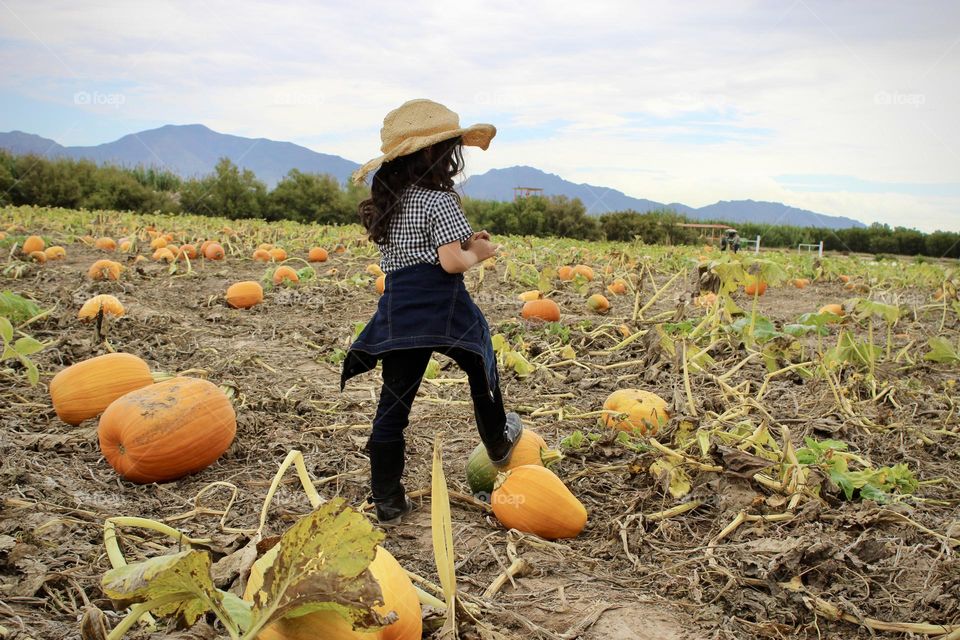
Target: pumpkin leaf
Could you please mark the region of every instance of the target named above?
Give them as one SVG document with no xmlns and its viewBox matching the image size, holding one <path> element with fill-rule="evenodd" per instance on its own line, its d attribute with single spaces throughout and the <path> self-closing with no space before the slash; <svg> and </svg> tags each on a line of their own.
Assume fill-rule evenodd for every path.
<svg viewBox="0 0 960 640">
<path fill-rule="evenodd" d="M 15 342 L 13 347 L 14 351 L 21 356 L 28 356 L 38 352 L 44 349 L 46 345 L 32 337 L 27 336 L 20 338 Z"/>
<path fill-rule="evenodd" d="M 265 572 L 263 586 L 254 594 L 250 628 L 257 630 L 277 619 L 302 616 L 315 611 L 334 611 L 350 623 L 354 629 L 381 627 L 386 621 L 370 607 L 374 602 L 384 602 L 379 585 L 367 569 L 376 552 L 376 547 L 383 537 L 362 514 L 349 507 L 342 498 L 335 498 L 299 520 L 283 534 L 277 546 L 276 558 Z"/>
<path fill-rule="evenodd" d="M 562 358 L 567 360 L 571 360 L 576 358 L 576 351 L 572 346 L 568 344 L 562 349 L 560 353 Z"/>
<path fill-rule="evenodd" d="M 649 473 L 666 487 L 671 496 L 676 499 L 680 499 L 686 495 L 691 491 L 691 483 L 689 477 L 680 465 L 666 458 L 662 458 L 652 463 L 649 469 Z"/>
<path fill-rule="evenodd" d="M 208 553 L 191 549 L 174 554 L 156 557 L 112 569 L 104 574 L 101 584 L 103 592 L 112 599 L 129 604 L 139 602 L 156 602 L 155 606 L 149 607 L 150 611 L 160 616 L 182 615 L 189 626 L 208 611 L 224 613 L 221 605 L 222 593 L 215 588 L 210 573 L 211 560 Z"/>
<path fill-rule="evenodd" d="M 928 340 L 928 344 L 930 351 L 923 356 L 925 360 L 941 363 L 960 362 L 960 354 L 954 346 L 946 338 L 940 337 L 933 337 Z"/>
<path fill-rule="evenodd" d="M 37 365 L 33 361 L 26 358 L 20 358 L 25 367 L 28 381 L 31 386 L 36 386 L 39 381 L 39 373 Z"/>
<path fill-rule="evenodd" d="M 248 630 L 252 623 L 252 605 L 235 594 L 228 592 L 222 592 L 222 604 L 224 609 L 242 632 Z"/>
<path fill-rule="evenodd" d="M 440 370 L 440 364 L 436 359 L 431 358 L 428 362 L 427 367 L 424 374 L 424 379 L 435 379 L 439 376 Z"/>
<path fill-rule="evenodd" d="M 11 322 L 6 317 L 0 316 L 0 335 L 3 339 L 5 343 L 11 342 L 13 338 L 13 327 Z"/>
</svg>

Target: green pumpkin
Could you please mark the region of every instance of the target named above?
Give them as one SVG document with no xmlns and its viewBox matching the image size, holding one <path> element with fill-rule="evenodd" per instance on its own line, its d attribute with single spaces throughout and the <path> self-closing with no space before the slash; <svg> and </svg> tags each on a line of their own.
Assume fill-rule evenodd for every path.
<svg viewBox="0 0 960 640">
<path fill-rule="evenodd" d="M 526 428 L 522 433 L 520 442 L 516 444 L 509 463 L 505 468 L 498 468 L 494 466 L 487 454 L 485 446 L 481 443 L 473 451 L 468 459 L 466 467 L 467 480 L 473 495 L 484 495 L 488 497 L 492 493 L 498 472 L 507 470 L 522 465 L 531 465 L 548 466 L 563 457 L 560 451 L 549 449 L 542 437 Z"/>
</svg>

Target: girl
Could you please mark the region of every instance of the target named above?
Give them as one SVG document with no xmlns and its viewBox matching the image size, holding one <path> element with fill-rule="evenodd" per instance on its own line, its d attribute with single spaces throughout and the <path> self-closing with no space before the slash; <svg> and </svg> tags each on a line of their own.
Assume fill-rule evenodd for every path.
<svg viewBox="0 0 960 640">
<path fill-rule="evenodd" d="M 395 524 L 413 508 L 401 482 L 405 458 L 404 432 L 413 401 L 433 351 L 451 357 L 468 376 L 478 430 L 491 460 L 497 467 L 506 465 L 523 429 L 518 416 L 504 411 L 488 324 L 464 287 L 462 273 L 497 253 L 487 231 L 473 232 L 463 213 L 452 179 L 463 170 L 462 145 L 476 146 L 486 150 L 497 130 L 486 123 L 461 129 L 458 116 L 444 106 L 428 100 L 412 100 L 386 115 L 381 133 L 383 155 L 365 164 L 352 177 L 359 184 L 374 169 L 370 198 L 359 205 L 360 219 L 381 252 L 381 267 L 387 275 L 377 311 L 350 348 L 343 365 L 341 391 L 349 378 L 374 368 L 382 360 L 382 391 L 367 448 L 371 466 L 371 492 L 380 524 Z"/>
</svg>

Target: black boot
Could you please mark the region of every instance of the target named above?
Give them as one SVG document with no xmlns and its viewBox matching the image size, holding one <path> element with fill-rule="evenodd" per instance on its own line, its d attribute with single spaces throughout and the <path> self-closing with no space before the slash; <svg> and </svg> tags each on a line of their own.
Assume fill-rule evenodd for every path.
<svg viewBox="0 0 960 640">
<path fill-rule="evenodd" d="M 520 439 L 522 433 L 523 427 L 518 414 L 511 412 L 506 414 L 506 423 L 502 433 L 494 442 L 489 443 L 485 442 L 488 456 L 495 467 L 503 467 L 508 464 L 515 446 Z"/>
<path fill-rule="evenodd" d="M 377 442 L 369 441 L 367 445 L 371 466 L 371 491 L 380 525 L 392 525 L 400 523 L 402 516 L 409 514 L 413 509 L 413 504 L 407 497 L 401 481 L 405 460 L 405 442 L 402 440 L 393 442 Z"/>
</svg>

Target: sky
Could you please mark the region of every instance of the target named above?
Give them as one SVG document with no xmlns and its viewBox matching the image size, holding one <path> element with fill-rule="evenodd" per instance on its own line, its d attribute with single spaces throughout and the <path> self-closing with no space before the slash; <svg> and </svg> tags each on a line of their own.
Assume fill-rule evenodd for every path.
<svg viewBox="0 0 960 640">
<path fill-rule="evenodd" d="M 69 145 L 93 145 L 166 124 L 202 123 L 219 132 L 289 141 L 361 163 L 379 154 L 379 131 L 384 114 L 408 99 L 426 97 L 450 106 L 465 124 L 488 121 L 499 129 L 489 150 L 468 152 L 468 174 L 515 165 L 530 165 L 572 181 L 612 187 L 636 197 L 701 206 L 721 200 L 772 200 L 819 212 L 929 231 L 960 229 L 960 1 L 732 0 L 674 2 L 602 1 L 321 2 L 308 0 L 277 2 L 66 2 L 39 0 L 0 0 L 0 131 L 23 130 Z"/>
</svg>

